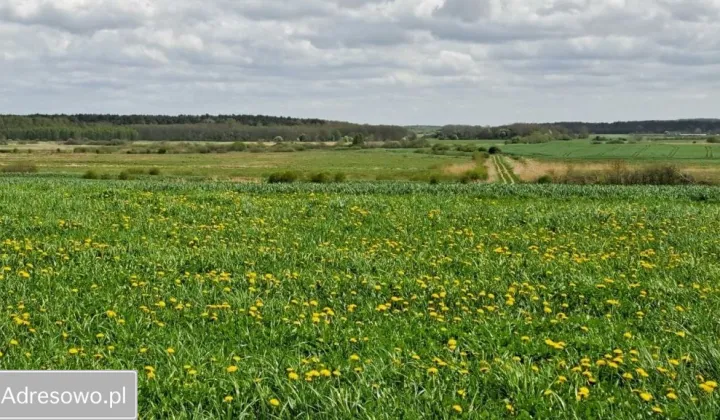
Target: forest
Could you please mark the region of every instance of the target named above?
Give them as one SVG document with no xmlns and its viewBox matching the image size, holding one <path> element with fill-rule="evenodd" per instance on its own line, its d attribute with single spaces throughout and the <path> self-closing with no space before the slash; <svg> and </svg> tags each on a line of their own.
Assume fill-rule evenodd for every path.
<svg viewBox="0 0 720 420">
<path fill-rule="evenodd" d="M 0 115 L 0 140 L 28 140 L 51 141 L 84 140 L 140 140 L 163 141 L 175 140 L 190 141 L 338 141 L 346 138 L 367 141 L 388 141 L 414 137 L 413 133 L 403 127 L 387 125 L 364 125 L 315 119 L 303 119 L 254 115 L 204 115 L 200 116 L 124 115 L 105 115 L 80 114 L 76 115 L 32 115 L 26 116 Z"/>
<path fill-rule="evenodd" d="M 689 119 L 685 120 L 660 120 L 601 123 L 574 122 L 536 123 L 521 123 L 499 126 L 445 125 L 429 135 L 432 137 L 445 140 L 470 139 L 510 139 L 518 137 L 526 137 L 536 133 L 541 133 L 557 140 L 567 140 L 575 138 L 587 138 L 591 133 L 597 135 L 626 134 L 632 134 L 695 133 L 715 134 L 720 133 L 720 120 L 712 119 Z"/>
</svg>

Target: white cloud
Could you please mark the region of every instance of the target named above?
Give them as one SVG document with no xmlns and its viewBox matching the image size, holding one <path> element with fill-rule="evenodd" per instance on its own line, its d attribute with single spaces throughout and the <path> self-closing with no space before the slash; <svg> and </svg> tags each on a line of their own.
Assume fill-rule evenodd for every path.
<svg viewBox="0 0 720 420">
<path fill-rule="evenodd" d="M 245 0 L 0 0 L 0 76 L 4 81 L 0 98 L 0 113 L 45 112 L 224 113 L 241 112 L 279 114 L 386 123 L 465 123 L 490 124 L 522 120 L 594 120 L 707 116 L 720 105 L 716 73 L 720 65 L 720 0 Z"/>
</svg>

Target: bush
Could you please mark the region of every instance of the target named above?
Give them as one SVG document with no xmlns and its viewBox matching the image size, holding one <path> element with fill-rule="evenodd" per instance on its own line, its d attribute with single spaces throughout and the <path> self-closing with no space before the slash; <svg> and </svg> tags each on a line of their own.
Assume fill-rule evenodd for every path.
<svg viewBox="0 0 720 420">
<path fill-rule="evenodd" d="M 334 175 L 334 182 L 341 183 L 346 181 L 347 177 L 347 175 L 346 174 L 342 172 L 339 172 Z"/>
<path fill-rule="evenodd" d="M 553 178 L 549 175 L 542 175 L 537 179 L 537 183 L 540 184 L 549 184 L 553 182 Z"/>
<path fill-rule="evenodd" d="M 27 162 L 15 162 L 17 163 L 12 163 L 7 166 L 3 167 L 2 170 L 5 173 L 34 173 L 38 172 L 37 166 L 33 163 Z"/>
<path fill-rule="evenodd" d="M 439 177 L 436 175 L 431 175 L 429 178 L 429 183 L 433 185 L 438 184 L 440 181 Z"/>
<path fill-rule="evenodd" d="M 118 178 L 120 180 L 129 180 L 133 178 L 133 177 L 128 170 L 124 170 L 119 173 Z"/>
<path fill-rule="evenodd" d="M 500 148 L 496 146 L 493 146 L 488 149 L 488 153 L 492 155 L 497 154 L 501 154 L 502 152 Z"/>
<path fill-rule="evenodd" d="M 709 143 L 720 143 L 720 138 L 716 137 L 711 137 L 707 139 L 708 144 Z"/>
<path fill-rule="evenodd" d="M 159 154 L 165 154 L 167 153 L 167 149 L 165 148 L 159 148 L 157 152 Z"/>
<path fill-rule="evenodd" d="M 324 172 L 319 172 L 321 173 L 312 174 L 310 177 L 310 182 L 317 183 L 328 183 L 330 182 L 332 178 L 329 174 Z"/>
<path fill-rule="evenodd" d="M 161 172 L 159 168 L 151 168 L 150 170 L 149 168 L 148 174 L 154 176 L 160 175 Z"/>
<path fill-rule="evenodd" d="M 271 174 L 268 178 L 268 183 L 293 183 L 299 179 L 299 173 L 291 171 L 287 171 L 285 172 L 280 172 Z"/>
<path fill-rule="evenodd" d="M 85 172 L 85 174 L 81 177 L 84 179 L 97 179 L 99 178 L 99 174 L 95 171 L 93 170 L 89 170 Z"/>
<path fill-rule="evenodd" d="M 247 146 L 245 143 L 241 142 L 235 142 L 231 144 L 230 149 L 232 151 L 243 151 L 247 150 Z"/>
</svg>

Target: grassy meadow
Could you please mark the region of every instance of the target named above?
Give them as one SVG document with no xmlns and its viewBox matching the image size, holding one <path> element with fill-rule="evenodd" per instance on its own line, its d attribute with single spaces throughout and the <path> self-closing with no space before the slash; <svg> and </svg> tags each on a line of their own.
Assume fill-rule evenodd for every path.
<svg viewBox="0 0 720 420">
<path fill-rule="evenodd" d="M 223 182 L 118 181 L 17 177 L 0 178 L 1 276 L 0 369 L 133 369 L 139 371 L 140 418 L 619 418 L 717 418 L 720 406 L 716 380 L 720 379 L 720 325 L 713 316 L 720 308 L 720 237 L 720 189 L 712 187 L 641 187 L 371 183 L 270 185 Z"/>
<path fill-rule="evenodd" d="M 417 153 L 412 149 L 313 150 L 287 153 L 271 152 L 252 153 L 248 152 L 157 154 L 97 153 L 74 153 L 70 150 L 59 153 L 54 149 L 32 149 L 32 153 L 22 152 L 0 154 L 0 164 L 5 167 L 20 163 L 33 163 L 39 173 L 66 174 L 78 176 L 90 171 L 115 176 L 123 171 L 139 173 L 156 167 L 162 175 L 173 177 L 231 178 L 262 179 L 275 171 L 292 170 L 306 174 L 319 172 L 344 173 L 350 180 L 425 180 L 433 174 L 442 175 L 444 167 L 470 162 L 470 156 L 440 155 Z"/>
<path fill-rule="evenodd" d="M 505 152 L 520 156 L 547 159 L 611 160 L 621 159 L 631 161 L 675 161 L 679 162 L 690 161 L 701 163 L 720 163 L 720 145 L 701 142 L 695 143 L 691 141 L 661 142 L 641 142 L 633 144 L 593 144 L 588 140 L 574 140 L 572 141 L 556 141 L 539 144 L 513 144 L 501 146 Z"/>
<path fill-rule="evenodd" d="M 430 140 L 425 147 L 391 148 L 379 141 L 360 148 L 332 143 L 290 143 L 152 142 L 145 141 L 121 142 L 116 145 L 79 145 L 60 142 L 11 143 L 0 147 L 0 172 L 23 172 L 27 168 L 45 175 L 79 177 L 90 173 L 97 178 L 116 178 L 121 174 L 136 178 L 145 176 L 152 172 L 165 178 L 204 179 L 244 181 L 267 180 L 270 175 L 291 170 L 301 179 L 308 180 L 321 173 L 353 181 L 438 181 L 453 182 L 482 181 L 506 183 L 519 182 L 536 182 L 541 176 L 580 172 L 591 176 L 609 171 L 618 161 L 634 170 L 660 165 L 673 165 L 699 182 L 720 183 L 720 145 L 697 140 L 676 140 L 669 138 L 614 144 L 606 142 L 597 145 L 591 139 L 529 144 L 508 144 L 495 140 Z M 500 148 L 505 156 L 478 161 L 476 156 L 494 146 Z M 620 138 L 604 137 L 609 142 Z"/>
</svg>

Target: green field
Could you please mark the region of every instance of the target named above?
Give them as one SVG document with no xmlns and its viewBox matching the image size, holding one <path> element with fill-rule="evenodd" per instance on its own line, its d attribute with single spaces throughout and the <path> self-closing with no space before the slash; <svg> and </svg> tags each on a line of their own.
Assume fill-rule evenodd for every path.
<svg viewBox="0 0 720 420">
<path fill-rule="evenodd" d="M 276 171 L 293 170 L 303 173 L 327 172 L 332 173 L 343 172 L 351 179 L 361 180 L 394 179 L 425 179 L 433 173 L 439 173 L 444 166 L 470 161 L 470 156 L 436 155 L 425 153 L 415 153 L 414 149 L 315 150 L 285 153 L 275 152 L 264 152 L 260 153 L 240 152 L 201 154 L 138 154 L 116 153 L 58 153 L 46 149 L 29 153 L 10 153 L 0 154 L 0 165 L 6 166 L 21 162 L 34 164 L 41 173 L 71 174 L 80 175 L 90 170 L 103 174 L 115 175 L 124 170 L 146 171 L 150 168 L 158 168 L 163 175 L 179 177 L 263 178 Z"/>
<path fill-rule="evenodd" d="M 140 418 L 600 418 L 639 419 L 655 414 L 676 418 L 717 418 L 720 408 L 716 381 L 720 376 L 720 326 L 713 315 L 720 309 L 720 189 L 709 187 L 631 187 L 382 183 L 351 183 L 332 185 L 287 185 L 85 180 L 7 177 L 0 179 L 1 266 L 0 369 L 131 369 L 139 371 Z"/>
<path fill-rule="evenodd" d="M 588 140 L 575 140 L 573 141 L 557 141 L 539 144 L 513 144 L 501 146 L 503 151 L 521 156 L 549 159 L 574 159 L 595 160 L 622 159 L 632 161 L 698 161 L 720 163 L 720 145 L 701 143 L 694 144 L 690 141 L 680 142 L 642 142 L 634 144 L 593 144 Z"/>
</svg>

